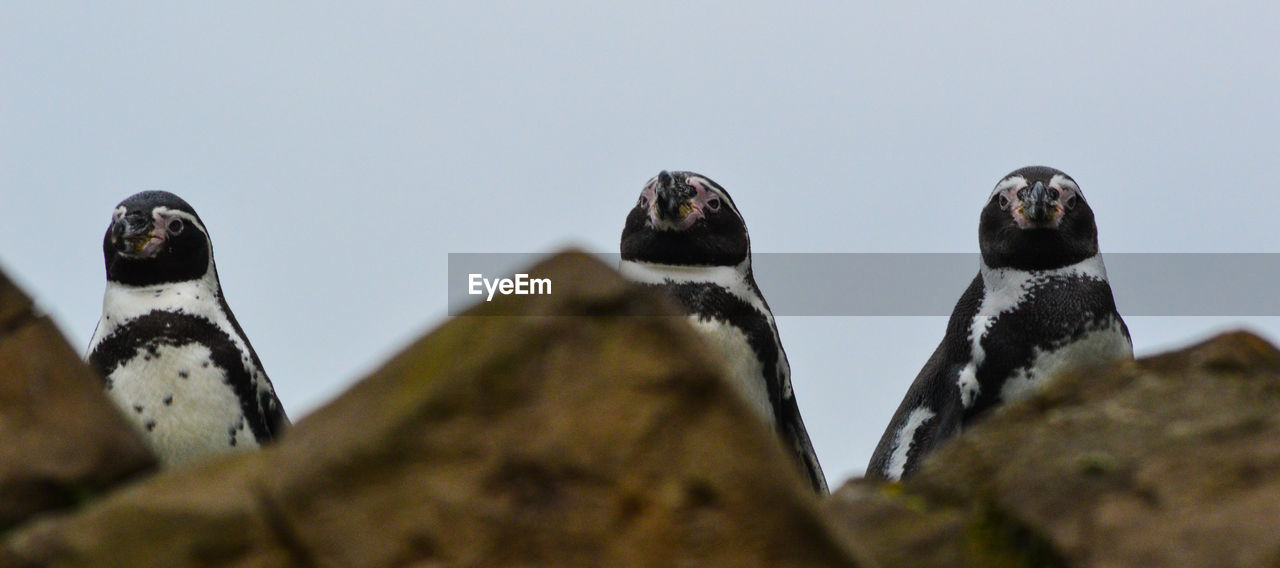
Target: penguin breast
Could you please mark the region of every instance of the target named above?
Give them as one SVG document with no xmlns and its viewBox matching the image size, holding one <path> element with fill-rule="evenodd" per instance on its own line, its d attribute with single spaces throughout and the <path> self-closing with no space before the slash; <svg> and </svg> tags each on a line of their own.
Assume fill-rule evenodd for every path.
<svg viewBox="0 0 1280 568">
<path fill-rule="evenodd" d="M 764 366 L 759 356 L 751 345 L 746 334 L 738 327 L 722 320 L 692 315 L 688 319 L 704 339 L 712 351 L 711 356 L 722 364 L 730 382 L 755 413 L 770 426 L 774 426 L 776 422 L 768 392 Z"/>
<path fill-rule="evenodd" d="M 161 462 L 168 466 L 179 465 L 229 451 L 239 451 L 257 448 L 258 444 L 245 418 L 240 401 L 227 379 L 227 372 L 212 361 L 211 350 L 201 343 L 193 342 L 180 345 L 154 343 L 140 350 L 132 357 L 121 362 L 109 376 L 109 392 L 129 421 L 148 443 Z"/>
</svg>

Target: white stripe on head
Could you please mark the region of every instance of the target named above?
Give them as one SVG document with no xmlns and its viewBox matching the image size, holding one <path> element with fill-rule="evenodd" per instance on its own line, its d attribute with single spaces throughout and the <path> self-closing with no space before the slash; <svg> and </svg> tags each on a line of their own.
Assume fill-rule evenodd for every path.
<svg viewBox="0 0 1280 568">
<path fill-rule="evenodd" d="M 1020 190 L 1028 185 L 1026 178 L 1021 175 L 1012 175 L 1000 181 L 995 187 L 989 196 L 988 200 L 992 199 L 998 194 L 1006 190 Z"/>
<path fill-rule="evenodd" d="M 178 217 L 182 219 L 186 222 L 197 226 L 205 237 L 207 242 L 211 244 L 211 240 L 205 227 L 196 216 L 188 212 L 182 210 L 169 208 L 162 206 L 157 206 L 152 209 L 152 215 L 153 219 L 157 215 L 162 215 L 168 217 Z"/>
<path fill-rule="evenodd" d="M 152 208 L 152 217 L 164 216 L 170 218 L 177 217 L 198 228 L 206 240 L 206 248 L 208 252 L 208 260 L 206 272 L 203 278 L 211 281 L 214 288 L 220 291 L 220 285 L 215 264 L 211 237 L 206 228 L 194 214 L 182 210 L 159 206 Z"/>
<path fill-rule="evenodd" d="M 1078 191 L 1080 187 L 1071 179 L 1063 174 L 1055 174 L 1051 179 L 1049 183 L 1050 187 L 1055 187 L 1060 188 L 1069 187 Z"/>
<path fill-rule="evenodd" d="M 692 186 L 701 188 L 714 193 L 719 196 L 724 203 L 740 218 L 742 217 L 733 200 L 728 196 L 726 192 L 715 183 L 705 177 L 694 174 L 686 176 L 685 183 Z"/>
<path fill-rule="evenodd" d="M 1065 193 L 1068 192 L 1073 192 L 1082 197 L 1082 193 L 1077 183 L 1065 175 L 1063 174 L 1055 174 L 1051 179 L 1049 183 L 1049 187 Z"/>
</svg>

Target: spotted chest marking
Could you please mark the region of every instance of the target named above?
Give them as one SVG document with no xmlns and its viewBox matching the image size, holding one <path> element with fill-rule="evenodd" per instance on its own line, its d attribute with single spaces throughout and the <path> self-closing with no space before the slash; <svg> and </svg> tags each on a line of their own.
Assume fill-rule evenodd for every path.
<svg viewBox="0 0 1280 568">
<path fill-rule="evenodd" d="M 983 292 L 977 313 L 971 320 L 967 339 L 971 356 L 958 375 L 957 385 L 964 408 L 971 409 L 983 393 L 979 375 L 987 361 L 988 351 L 984 345 L 993 327 L 1015 309 L 1023 309 L 1037 301 L 1037 293 L 1047 293 L 1046 285 L 1069 279 L 1106 285 L 1106 272 L 1100 254 L 1075 264 L 1052 270 L 1029 271 L 1007 268 L 992 269 L 983 264 L 981 271 Z M 1123 331 L 1123 325 L 1117 318 L 1106 318 L 1087 329 L 1082 337 L 1065 337 L 1044 347 L 1036 347 L 1030 360 L 1011 374 L 1012 384 L 1003 383 L 1000 394 L 1002 400 L 1023 396 L 1034 391 L 1045 378 L 1078 364 L 1114 360 L 1131 354 L 1131 347 Z M 1029 342 L 1033 330 L 1027 330 Z"/>
<path fill-rule="evenodd" d="M 131 286 L 108 281 L 104 295 L 103 312 L 87 351 L 91 356 L 104 340 L 139 318 L 158 312 L 170 312 L 200 318 L 209 322 L 225 335 L 235 347 L 242 365 L 249 372 L 258 396 L 274 400 L 275 393 L 246 339 L 231 321 L 224 307 L 216 272 L 210 260 L 210 266 L 204 277 L 191 281 L 144 286 Z"/>
<path fill-rule="evenodd" d="M 180 312 L 154 311 L 130 320 L 97 343 L 89 358 L 89 363 L 96 367 L 106 379 L 106 389 L 128 417 L 134 417 L 160 457 L 167 464 L 183 463 L 215 453 L 255 447 L 272 438 L 279 428 L 274 419 L 281 418 L 274 395 L 266 398 L 259 395 L 264 380 L 253 379 L 262 372 L 246 366 L 246 359 L 228 334 L 207 319 Z"/>
<path fill-rule="evenodd" d="M 214 324 L 234 342 L 243 359 L 246 368 L 252 370 L 256 375 L 260 373 L 250 354 L 248 343 L 231 323 L 222 306 L 220 290 L 216 280 L 216 273 L 209 273 L 203 278 L 193 281 L 145 286 L 130 286 L 108 281 L 104 301 L 103 315 L 90 342 L 89 352 L 93 351 L 101 341 L 136 318 L 158 311 L 168 311 L 203 318 Z"/>
<path fill-rule="evenodd" d="M 108 393 L 117 403 L 130 423 L 143 437 L 163 464 L 170 466 L 180 465 L 230 451 L 254 449 L 260 446 L 249 426 L 239 398 L 229 380 L 230 372 L 214 363 L 211 349 L 199 343 L 178 345 L 154 343 L 136 351 L 133 357 L 121 360 L 109 376 L 110 384 Z"/>
</svg>

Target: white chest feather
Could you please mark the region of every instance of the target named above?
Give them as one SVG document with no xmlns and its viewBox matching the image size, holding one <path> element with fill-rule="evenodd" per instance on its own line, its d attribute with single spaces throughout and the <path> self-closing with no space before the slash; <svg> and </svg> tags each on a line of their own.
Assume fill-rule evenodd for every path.
<svg viewBox="0 0 1280 568">
<path fill-rule="evenodd" d="M 732 385 L 748 403 L 750 407 L 762 420 L 771 425 L 776 423 L 765 380 L 765 370 L 759 358 L 750 345 L 747 337 L 739 328 L 718 320 L 704 320 L 696 316 L 690 316 L 690 322 L 715 352 L 716 359 L 724 364 Z"/>
<path fill-rule="evenodd" d="M 86 352 L 90 354 L 104 339 L 132 320 L 156 311 L 167 311 L 199 317 L 210 322 L 229 337 L 240 354 L 243 367 L 249 370 L 252 379 L 258 386 L 259 391 L 270 390 L 265 376 L 252 359 L 247 341 L 236 331 L 220 302 L 220 289 L 215 271 L 211 268 L 206 276 L 198 280 L 149 286 L 128 286 L 108 281 L 104 298 L 103 313 Z"/>
<path fill-rule="evenodd" d="M 239 401 L 230 384 L 224 381 L 224 371 L 211 361 L 209 349 L 197 342 L 179 346 L 161 345 L 149 350 L 144 349 L 132 358 L 121 363 L 109 376 L 109 394 L 117 403 L 130 422 L 145 439 L 163 464 L 171 466 L 199 460 L 219 453 L 257 448 L 258 444 L 246 421 Z"/>
<path fill-rule="evenodd" d="M 1110 324 L 1090 331 L 1075 340 L 1052 346 L 1046 349 L 1036 348 L 1032 360 L 1029 364 L 1014 371 L 1002 385 L 1000 394 L 1002 402 L 1011 402 L 1023 399 L 1043 388 L 1045 381 L 1061 373 L 1081 366 L 1101 364 L 1132 358 L 1132 345 L 1125 336 L 1118 320 L 1112 320 Z"/>
<path fill-rule="evenodd" d="M 715 350 L 728 369 L 732 383 L 758 415 L 772 426 L 776 423 L 767 382 L 775 376 L 775 369 L 764 369 L 758 355 L 752 348 L 746 334 L 736 327 L 720 320 L 704 319 L 692 314 L 689 320 Z M 751 307 L 765 318 L 773 332 L 773 342 L 780 345 L 773 316 L 749 279 L 749 259 L 736 266 L 681 266 L 623 260 L 619 267 L 621 273 L 629 280 L 641 283 L 658 285 L 692 283 L 703 284 L 720 287 Z M 792 396 L 788 362 L 779 346 L 778 351 L 781 380 L 780 392 L 784 399 Z"/>
<path fill-rule="evenodd" d="M 748 260 L 736 266 L 685 266 L 658 264 L 623 260 L 618 267 L 624 277 L 631 281 L 648 284 L 689 283 L 704 283 L 722 287 L 731 294 L 752 306 L 758 311 L 771 317 L 771 313 L 747 279 Z"/>
<path fill-rule="evenodd" d="M 163 464 L 176 465 L 204 458 L 212 454 L 256 448 L 258 444 L 245 419 L 239 399 L 220 368 L 211 360 L 209 347 L 197 342 L 174 345 L 162 342 L 141 350 L 108 372 L 109 394 L 150 445 Z M 128 286 L 108 281 L 104 297 L 103 314 L 87 350 L 91 354 L 105 340 L 142 316 L 159 312 L 169 312 L 195 317 L 213 324 L 233 344 L 258 391 L 269 390 L 270 385 L 261 369 L 254 363 L 247 343 L 235 329 L 222 307 L 216 273 L 211 271 L 204 278 L 192 281 L 149 286 Z"/>
<path fill-rule="evenodd" d="M 982 390 L 976 373 L 987 357 L 982 344 L 993 324 L 999 317 L 1012 311 L 1025 302 L 1032 301 L 1031 292 L 1037 286 L 1053 278 L 1066 277 L 1094 279 L 1105 282 L 1108 277 L 1100 253 L 1073 265 L 1051 270 L 1029 271 L 1007 268 L 993 269 L 983 265 L 980 272 L 983 281 L 984 293 L 980 306 L 969 327 L 970 360 L 961 371 L 957 381 L 963 406 L 969 408 L 975 401 Z M 1017 398 L 1033 391 L 1042 380 L 1075 364 L 1111 361 L 1122 357 L 1119 353 L 1125 352 L 1131 357 L 1132 351 L 1130 343 L 1124 336 L 1118 321 L 1109 327 L 1093 331 L 1069 345 L 1058 345 L 1048 350 L 1037 349 L 1033 362 L 1019 371 L 1016 380 L 1011 380 L 1002 387 L 1001 398 L 1008 402 L 1010 396 Z"/>
<path fill-rule="evenodd" d="M 219 288 L 215 275 L 207 275 L 199 280 L 148 286 L 129 286 L 108 281 L 104 295 L 103 315 L 90 342 L 88 352 L 92 352 L 102 340 L 133 319 L 155 311 L 171 311 L 201 317 L 215 324 L 237 342 L 241 342 L 219 304 Z"/>
</svg>

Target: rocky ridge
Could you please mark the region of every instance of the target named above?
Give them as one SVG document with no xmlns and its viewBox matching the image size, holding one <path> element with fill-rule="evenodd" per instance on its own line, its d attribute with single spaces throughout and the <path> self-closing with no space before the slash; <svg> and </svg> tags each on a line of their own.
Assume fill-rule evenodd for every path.
<svg viewBox="0 0 1280 568">
<path fill-rule="evenodd" d="M 759 423 L 697 345 L 698 338 L 663 300 L 623 282 L 615 272 L 583 254 L 561 254 L 526 272 L 556 282 L 552 296 L 499 298 L 454 318 L 408 347 L 331 404 L 302 419 L 276 446 L 156 475 L 153 460 L 100 391 L 100 382 L 24 295 L 0 275 L 0 566 L 983 566 L 1280 566 L 1280 533 L 1269 522 L 1280 514 L 1280 351 L 1252 333 L 1231 332 L 1183 350 L 1058 377 L 1044 393 L 1001 409 L 932 456 L 916 476 L 899 485 L 853 480 L 826 500 L 812 494 L 767 426 Z"/>
</svg>

